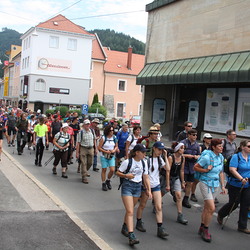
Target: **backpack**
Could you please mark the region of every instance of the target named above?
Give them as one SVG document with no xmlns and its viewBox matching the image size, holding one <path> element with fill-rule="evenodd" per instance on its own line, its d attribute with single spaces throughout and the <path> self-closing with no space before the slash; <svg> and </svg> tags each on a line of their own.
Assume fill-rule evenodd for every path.
<svg viewBox="0 0 250 250">
<path fill-rule="evenodd" d="M 91 127 L 90 129 L 92 133 L 94 138 L 95 138 L 95 134 L 93 129 Z M 83 130 L 80 130 L 81 140 L 82 142 L 83 134 Z"/>
<path fill-rule="evenodd" d="M 233 155 L 231 155 L 228 159 L 224 159 L 224 171 L 227 175 L 229 177 L 234 177 L 234 175 L 230 172 L 229 168 L 230 166 L 230 162 Z M 238 161 L 239 163 L 240 159 L 239 154 L 237 153 Z"/>
<path fill-rule="evenodd" d="M 129 158 L 129 160 L 127 168 L 123 173 L 126 174 L 129 172 L 132 166 L 132 158 Z M 120 183 L 118 187 L 118 191 L 120 189 L 122 185 L 125 178 L 124 177 L 120 177 Z M 144 160 L 141 160 L 143 167 L 143 174 L 145 170 L 145 164 Z"/>
<path fill-rule="evenodd" d="M 147 136 L 143 136 L 137 140 L 137 144 L 140 144 L 144 139 L 146 141 L 146 145 L 145 145 L 147 149 L 149 145 L 149 139 L 147 138 L 149 138 L 148 134 Z"/>
<path fill-rule="evenodd" d="M 118 141 L 115 135 L 113 135 L 113 140 L 115 144 L 117 141 Z M 106 135 L 105 137 L 104 135 L 104 140 L 103 145 L 106 143 L 107 139 Z"/>
</svg>

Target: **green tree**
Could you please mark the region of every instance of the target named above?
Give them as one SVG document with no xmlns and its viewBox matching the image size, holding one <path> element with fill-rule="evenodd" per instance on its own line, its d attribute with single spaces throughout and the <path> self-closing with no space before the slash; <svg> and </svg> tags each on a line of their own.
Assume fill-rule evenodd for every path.
<svg viewBox="0 0 250 250">
<path fill-rule="evenodd" d="M 98 113 L 102 114 L 106 117 L 107 116 L 107 112 L 106 108 L 99 103 L 94 103 L 96 104 L 91 105 L 91 108 L 90 106 L 88 112 L 91 113 L 97 113 L 98 110 Z"/>
<path fill-rule="evenodd" d="M 92 105 L 96 103 L 100 103 L 99 102 L 98 94 L 96 92 L 93 98 Z"/>
</svg>

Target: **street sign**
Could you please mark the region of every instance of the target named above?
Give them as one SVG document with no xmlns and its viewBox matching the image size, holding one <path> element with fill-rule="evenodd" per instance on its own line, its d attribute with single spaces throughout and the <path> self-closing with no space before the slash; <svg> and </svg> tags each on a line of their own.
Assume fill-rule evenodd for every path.
<svg viewBox="0 0 250 250">
<path fill-rule="evenodd" d="M 87 115 L 88 113 L 88 105 L 87 104 L 83 104 L 82 107 L 82 113 L 83 115 Z"/>
</svg>

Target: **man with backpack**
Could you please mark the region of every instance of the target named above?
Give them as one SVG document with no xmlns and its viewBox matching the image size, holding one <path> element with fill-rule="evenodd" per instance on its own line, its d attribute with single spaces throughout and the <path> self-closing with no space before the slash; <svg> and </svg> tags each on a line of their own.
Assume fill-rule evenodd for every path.
<svg viewBox="0 0 250 250">
<path fill-rule="evenodd" d="M 188 121 L 185 121 L 184 124 L 184 130 L 178 133 L 177 131 L 177 139 L 175 139 L 179 142 L 187 138 L 188 136 L 188 131 L 192 129 L 192 123 Z"/>
<path fill-rule="evenodd" d="M 146 155 L 149 156 L 152 154 L 152 149 L 154 144 L 157 140 L 159 132 L 158 128 L 154 126 L 151 126 L 148 132 L 148 136 L 147 137 L 143 137 L 138 140 L 137 139 L 137 143 L 141 143 L 141 144 L 145 145 L 146 149 L 148 149 L 148 152 L 146 152 Z"/>
<path fill-rule="evenodd" d="M 83 121 L 83 129 L 79 131 L 77 138 L 76 151 L 76 158 L 80 158 L 81 164 L 81 169 L 82 181 L 85 185 L 89 183 L 87 179 L 90 175 L 88 174 L 88 170 L 89 170 L 93 162 L 94 154 L 96 151 L 96 137 L 94 132 L 90 127 L 90 121 L 87 119 Z"/>
<path fill-rule="evenodd" d="M 235 143 L 236 136 L 236 132 L 232 129 L 230 129 L 226 131 L 226 134 L 227 138 L 223 140 L 223 150 L 222 154 L 226 160 L 236 152 L 237 148 L 236 141 Z"/>
</svg>

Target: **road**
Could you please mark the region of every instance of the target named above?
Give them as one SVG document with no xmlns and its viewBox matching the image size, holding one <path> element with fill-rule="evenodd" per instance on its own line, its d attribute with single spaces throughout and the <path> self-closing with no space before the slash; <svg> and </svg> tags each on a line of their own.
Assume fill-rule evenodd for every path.
<svg viewBox="0 0 250 250">
<path fill-rule="evenodd" d="M 69 166 L 68 173 L 69 179 L 61 179 L 60 170 L 58 166 L 58 176 L 52 175 L 52 163 L 45 167 L 38 167 L 34 165 L 35 151 L 25 148 L 23 155 L 17 155 L 16 148 L 8 147 L 4 139 L 4 149 L 10 156 L 14 158 L 27 170 L 44 185 L 67 206 L 85 223 L 98 235 L 114 249 L 129 249 L 128 240 L 120 232 L 124 214 L 124 208 L 120 197 L 120 193 L 117 189 L 119 181 L 117 177 L 112 178 L 113 190 L 105 192 L 101 190 L 101 178 L 99 173 L 90 170 L 89 184 L 82 184 L 80 174 L 77 174 L 77 164 L 75 163 Z M 156 235 L 156 223 L 154 214 L 152 212 L 152 203 L 148 202 L 143 218 L 147 232 L 143 233 L 139 232 L 135 229 L 135 232 L 141 243 L 133 247 L 137 249 L 155 249 L 159 250 L 164 249 L 183 249 L 187 250 L 200 249 L 227 249 L 227 250 L 239 248 L 244 249 L 249 249 L 249 235 L 237 232 L 237 223 L 238 209 L 231 215 L 223 231 L 217 223 L 215 215 L 211 224 L 210 229 L 212 236 L 212 243 L 203 242 L 197 232 L 200 224 L 201 206 L 202 202 L 200 194 L 198 189 L 197 195 L 198 199 L 198 203 L 192 203 L 192 209 L 183 208 L 183 213 L 190 223 L 186 226 L 176 223 L 176 218 L 177 214 L 175 204 L 172 200 L 171 196 L 167 194 L 163 200 L 163 205 L 164 225 L 170 235 L 167 240 L 159 239 Z M 220 202 L 217 207 L 217 211 L 227 200 L 227 196 L 219 195 L 218 199 Z M 43 163 L 52 156 L 51 145 L 49 150 L 45 150 Z"/>
</svg>

